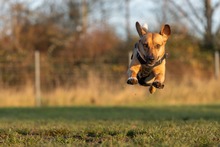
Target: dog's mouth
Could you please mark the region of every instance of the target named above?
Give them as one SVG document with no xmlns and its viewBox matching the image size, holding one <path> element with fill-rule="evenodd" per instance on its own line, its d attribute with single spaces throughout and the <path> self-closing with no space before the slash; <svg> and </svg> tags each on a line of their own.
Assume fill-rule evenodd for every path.
<svg viewBox="0 0 220 147">
<path fill-rule="evenodd" d="M 148 57 L 145 57 L 146 62 L 148 66 L 154 66 L 156 62 L 156 59 L 155 58 L 151 56 L 152 57 L 146 56 Z"/>
<path fill-rule="evenodd" d="M 147 59 L 147 65 L 150 66 L 154 66 L 155 64 L 155 62 L 149 61 Z"/>
</svg>

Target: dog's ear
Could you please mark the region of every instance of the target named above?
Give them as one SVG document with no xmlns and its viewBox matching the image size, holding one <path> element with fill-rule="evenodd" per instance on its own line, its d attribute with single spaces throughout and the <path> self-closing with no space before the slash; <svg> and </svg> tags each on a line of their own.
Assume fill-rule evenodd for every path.
<svg viewBox="0 0 220 147">
<path fill-rule="evenodd" d="M 140 22 L 136 22 L 136 28 L 139 35 L 141 37 L 147 34 L 147 27 L 143 27 L 142 29 L 142 26 L 138 23 Z"/>
<path fill-rule="evenodd" d="M 161 29 L 160 34 L 167 38 L 168 40 L 169 35 L 170 37 L 171 31 L 170 26 L 167 24 L 166 24 L 162 26 Z"/>
</svg>

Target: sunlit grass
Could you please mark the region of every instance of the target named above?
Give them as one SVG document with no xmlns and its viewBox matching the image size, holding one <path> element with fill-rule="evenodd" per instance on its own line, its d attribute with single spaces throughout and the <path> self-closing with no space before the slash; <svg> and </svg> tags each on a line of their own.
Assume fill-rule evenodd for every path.
<svg viewBox="0 0 220 147">
<path fill-rule="evenodd" d="M 169 106 L 163 107 L 159 106 L 155 107 L 77 107 L 62 108 L 60 107 L 46 108 L 0 108 L 0 139 L 1 145 L 6 146 L 66 146 L 138 146 L 216 146 L 220 145 L 220 112 L 219 105 L 211 105 L 207 106 Z"/>
</svg>

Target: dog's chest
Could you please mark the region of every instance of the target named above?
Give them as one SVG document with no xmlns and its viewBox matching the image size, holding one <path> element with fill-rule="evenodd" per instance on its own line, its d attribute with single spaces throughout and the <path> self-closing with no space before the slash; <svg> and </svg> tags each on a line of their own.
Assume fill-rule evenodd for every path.
<svg viewBox="0 0 220 147">
<path fill-rule="evenodd" d="M 144 77 L 148 77 L 152 71 L 152 67 L 150 67 L 146 65 L 141 65 L 141 68 L 139 72 L 139 76 Z"/>
</svg>

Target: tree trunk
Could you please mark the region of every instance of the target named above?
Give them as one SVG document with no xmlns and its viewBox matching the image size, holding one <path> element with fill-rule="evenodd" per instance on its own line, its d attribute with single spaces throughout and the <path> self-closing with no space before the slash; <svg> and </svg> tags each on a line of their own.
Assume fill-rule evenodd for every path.
<svg viewBox="0 0 220 147">
<path fill-rule="evenodd" d="M 211 0 L 204 0 L 205 12 L 204 10 L 206 20 L 205 29 L 204 39 L 205 47 L 206 48 L 210 50 L 214 50 L 214 44 L 212 30 L 212 20 L 213 12 L 211 4 Z"/>
<path fill-rule="evenodd" d="M 87 4 L 87 0 L 82 0 L 82 29 L 83 33 L 86 33 L 87 32 L 88 22 L 88 11 Z"/>
<path fill-rule="evenodd" d="M 130 0 L 125 0 L 125 12 L 126 26 L 126 31 L 127 39 L 128 43 L 131 39 L 130 36 L 131 38 L 130 31 L 130 11 L 129 7 L 130 3 Z"/>
</svg>

